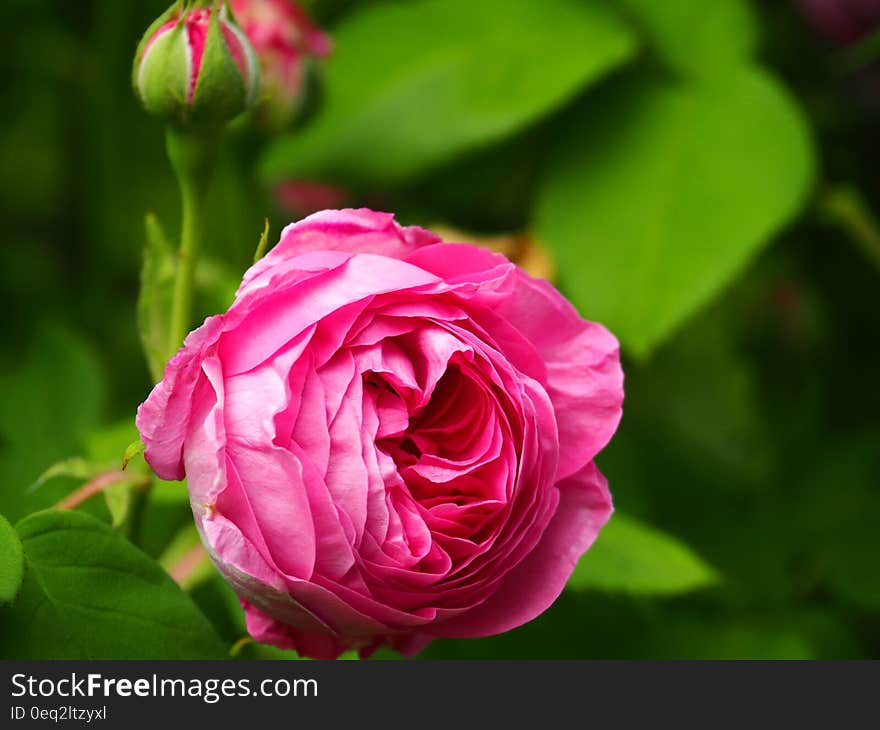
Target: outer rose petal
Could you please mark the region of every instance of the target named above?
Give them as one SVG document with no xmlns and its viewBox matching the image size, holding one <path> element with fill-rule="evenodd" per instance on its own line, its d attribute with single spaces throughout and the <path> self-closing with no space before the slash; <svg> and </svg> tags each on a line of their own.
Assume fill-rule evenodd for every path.
<svg viewBox="0 0 880 730">
<path fill-rule="evenodd" d="M 188 335 L 181 350 L 168 362 L 163 380 L 155 386 L 147 400 L 138 407 L 136 425 L 143 441 L 146 445 L 145 458 L 157 475 L 166 480 L 181 480 L 185 475 L 183 460 L 183 443 L 189 428 L 191 415 L 195 407 L 192 399 L 196 386 L 203 376 L 202 361 L 206 350 L 215 344 L 222 329 L 223 317 L 215 316 L 207 319 L 202 326 Z"/>
<path fill-rule="evenodd" d="M 240 292 L 267 270 L 286 260 L 311 251 L 339 251 L 351 253 L 375 253 L 404 260 L 407 254 L 421 246 L 440 242 L 439 237 L 424 229 L 415 226 L 403 227 L 396 223 L 392 214 L 380 213 L 368 209 L 323 210 L 286 227 L 282 233 L 279 243 L 265 256 L 246 272 Z"/>
<path fill-rule="evenodd" d="M 272 645 L 284 649 L 292 649 L 304 656 L 308 656 L 315 659 L 332 660 L 350 648 L 348 644 L 338 640 L 331 635 L 299 630 L 275 620 L 246 601 L 242 600 L 248 633 L 255 641 Z"/>
<path fill-rule="evenodd" d="M 583 320 L 568 301 L 546 281 L 535 279 L 517 269 L 516 295 L 502 303 L 498 311 L 532 341 L 548 366 L 548 391 L 556 411 L 562 449 L 557 478 L 566 478 L 593 458 L 607 444 L 617 428 L 622 417 L 623 377 L 617 339 L 601 325 Z"/>
<path fill-rule="evenodd" d="M 497 591 L 481 605 L 462 615 L 426 629 L 440 637 L 461 638 L 486 636 L 504 632 L 530 621 L 547 609 L 561 593 L 579 558 L 594 542 L 600 530 L 610 518 L 613 508 L 606 480 L 594 463 L 589 463 L 577 473 L 559 483 L 560 501 L 555 514 L 535 550 L 518 566 L 508 574 Z"/>
</svg>

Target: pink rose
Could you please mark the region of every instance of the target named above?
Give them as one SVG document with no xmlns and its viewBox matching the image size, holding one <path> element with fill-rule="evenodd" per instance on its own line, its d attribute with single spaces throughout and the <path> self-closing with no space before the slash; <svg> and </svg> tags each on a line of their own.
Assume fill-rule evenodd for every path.
<svg viewBox="0 0 880 730">
<path fill-rule="evenodd" d="M 305 68 L 309 59 L 326 57 L 331 49 L 331 39 L 312 22 L 305 11 L 294 0 L 230 0 L 233 12 L 255 50 L 261 66 L 261 91 L 272 125 L 284 125 L 289 121 L 299 107 L 302 95 Z"/>
<path fill-rule="evenodd" d="M 392 215 L 363 210 L 321 211 L 285 229 L 277 246 L 246 273 L 230 311 L 207 319 L 169 363 L 164 378 L 138 410 L 137 422 L 150 464 L 163 479 L 187 479 L 196 524 L 213 561 L 242 599 L 252 637 L 317 658 L 332 658 L 353 647 L 365 654 L 383 644 L 414 654 L 436 637 L 478 637 L 504 632 L 536 617 L 558 597 L 581 554 L 591 545 L 613 509 L 606 482 L 592 461 L 618 427 L 623 395 L 617 340 L 600 325 L 584 321 L 552 286 L 527 275 L 499 255 L 471 245 L 443 243 L 427 230 L 396 225 Z"/>
</svg>

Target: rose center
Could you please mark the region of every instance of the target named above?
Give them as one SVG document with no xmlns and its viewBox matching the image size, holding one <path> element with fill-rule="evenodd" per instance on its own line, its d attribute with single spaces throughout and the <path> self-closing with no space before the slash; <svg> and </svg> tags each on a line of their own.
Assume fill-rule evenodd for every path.
<svg viewBox="0 0 880 730">
<path fill-rule="evenodd" d="M 380 436 L 376 441 L 377 447 L 392 458 L 401 477 L 415 500 L 427 507 L 439 504 L 454 503 L 462 506 L 486 500 L 503 498 L 492 485 L 497 483 L 497 461 L 500 442 L 498 412 L 485 384 L 477 380 L 474 373 L 464 371 L 463 367 L 452 362 L 439 380 L 427 404 L 410 412 L 407 407 L 407 399 L 385 380 L 374 374 L 365 379 L 366 388 L 374 394 L 380 416 Z M 389 432 L 382 422 L 383 414 L 389 421 L 401 424 L 397 430 Z M 405 421 L 401 417 L 404 412 L 408 416 Z"/>
</svg>

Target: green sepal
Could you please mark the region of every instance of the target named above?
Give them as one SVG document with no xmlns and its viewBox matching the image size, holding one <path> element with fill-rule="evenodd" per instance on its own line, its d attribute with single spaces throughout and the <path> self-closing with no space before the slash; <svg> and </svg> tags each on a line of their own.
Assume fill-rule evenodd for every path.
<svg viewBox="0 0 880 730">
<path fill-rule="evenodd" d="M 244 33 L 234 23 L 228 4 L 223 0 L 191 0 L 176 3 L 151 25 L 138 47 L 135 57 L 132 81 L 137 95 L 148 112 L 180 128 L 195 127 L 200 128 L 221 127 L 246 110 L 255 99 L 259 69 L 255 56 Z M 193 80 L 186 22 L 187 15 L 199 9 L 210 9 L 207 35 L 197 77 Z M 233 31 L 243 46 L 247 61 L 244 79 L 227 45 L 221 22 Z M 150 42 L 162 25 L 177 20 L 172 29 Z"/>
<path fill-rule="evenodd" d="M 137 440 L 127 446 L 124 452 L 122 459 L 121 469 L 125 471 L 132 459 L 141 454 L 145 451 L 145 445 L 141 440 Z"/>
<path fill-rule="evenodd" d="M 190 65 L 184 22 L 181 22 L 153 42 L 148 52 L 144 54 L 136 71 L 135 83 L 138 94 L 144 107 L 149 113 L 170 122 L 180 122 L 185 120 L 189 107 Z"/>
<path fill-rule="evenodd" d="M 256 263 L 267 253 L 268 247 L 268 240 L 270 229 L 269 219 L 266 217 L 263 231 L 260 238 L 254 257 L 253 262 Z"/>
<path fill-rule="evenodd" d="M 196 126 L 209 126 L 228 122 L 246 110 L 249 100 L 249 91 L 238 67 L 228 47 L 220 26 L 221 13 L 219 4 L 215 3 L 211 14 L 200 71 L 197 80 L 189 116 L 185 121 Z"/>
<path fill-rule="evenodd" d="M 142 37 L 138 44 L 132 68 L 132 86 L 136 94 L 140 97 L 140 92 L 138 86 L 138 78 L 140 65 L 144 52 L 149 41 L 164 24 L 176 17 L 180 17 L 182 13 L 184 5 L 183 0 L 179 0 L 173 4 L 152 23 Z"/>
</svg>

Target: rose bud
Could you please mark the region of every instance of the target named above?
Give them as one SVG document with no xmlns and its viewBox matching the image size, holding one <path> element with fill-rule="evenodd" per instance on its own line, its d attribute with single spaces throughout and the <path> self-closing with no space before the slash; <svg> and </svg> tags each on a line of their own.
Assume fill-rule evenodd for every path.
<svg viewBox="0 0 880 730">
<path fill-rule="evenodd" d="M 135 91 L 148 112 L 177 125 L 222 126 L 244 112 L 255 100 L 259 82 L 258 61 L 244 33 L 233 21 L 225 2 L 215 2 L 209 7 L 202 3 L 177 2 L 148 29 L 136 53 L 133 76 Z"/>
<path fill-rule="evenodd" d="M 864 38 L 880 25 L 880 2 L 876 0 L 797 0 L 803 12 L 813 25 L 830 39 L 841 45 L 848 45 Z"/>
<path fill-rule="evenodd" d="M 330 38 L 314 24 L 300 5 L 292 0 L 231 0 L 231 6 L 237 20 L 253 46 L 261 67 L 260 105 L 259 112 L 261 121 L 270 128 L 283 127 L 290 123 L 300 108 L 304 97 L 305 80 L 313 59 L 325 57 L 331 50 Z"/>
<path fill-rule="evenodd" d="M 231 308 L 191 333 L 138 413 L 137 422 L 150 466 L 164 479 L 186 479 L 195 521 L 212 561 L 241 598 L 252 638 L 317 658 L 333 658 L 352 647 L 365 656 L 382 644 L 411 655 L 438 637 L 480 637 L 507 631 L 536 617 L 552 604 L 613 510 L 607 483 L 592 460 L 613 435 L 621 416 L 623 381 L 616 339 L 601 325 L 585 321 L 548 282 L 530 277 L 499 254 L 472 245 L 445 243 L 425 229 L 398 226 L 391 215 L 362 210 L 322 211 L 284 229 L 279 244 L 246 273 Z"/>
</svg>

